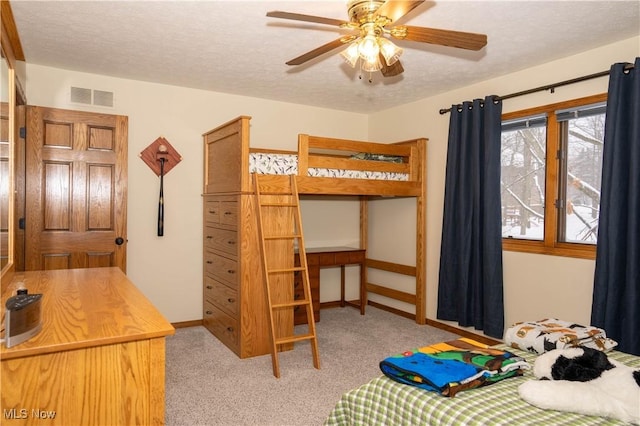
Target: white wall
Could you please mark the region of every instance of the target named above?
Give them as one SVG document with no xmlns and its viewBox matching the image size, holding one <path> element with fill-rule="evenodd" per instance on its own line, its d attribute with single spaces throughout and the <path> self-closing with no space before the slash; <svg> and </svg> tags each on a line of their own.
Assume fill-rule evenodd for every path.
<svg viewBox="0 0 640 426">
<path fill-rule="evenodd" d="M 369 137 L 374 140 L 390 141 L 421 137 L 428 137 L 427 169 L 428 173 L 427 220 L 427 318 L 436 319 L 440 246 L 449 115 L 440 115 L 438 110 L 461 102 L 493 94 L 503 95 L 607 70 L 616 62 L 633 62 L 636 56 L 640 56 L 640 36 L 518 72 L 374 114 L 369 117 Z M 535 320 L 551 316 L 582 323 L 590 323 L 592 288 L 595 262 L 590 260 L 509 252 L 505 252 L 503 257 L 505 293 L 505 326 L 521 320 Z M 608 78 L 601 78 L 556 89 L 555 93 L 544 92 L 503 101 L 503 113 L 600 93 L 607 92 Z M 393 255 L 399 253 L 394 249 L 388 250 L 382 245 L 372 248 Z M 382 241 L 393 238 L 393 233 L 381 236 Z M 398 308 L 409 310 L 407 305 L 397 304 Z"/>
<path fill-rule="evenodd" d="M 126 115 L 129 119 L 128 234 L 128 257 L 127 274 L 132 280 L 171 322 L 202 319 L 202 222 L 203 152 L 202 133 L 240 115 L 251 115 L 251 146 L 296 150 L 298 133 L 366 140 L 368 117 L 364 115 L 238 96 L 75 72 L 48 67 L 27 64 L 27 97 L 29 105 L 34 105 Z M 358 244 L 359 232 L 357 203 L 337 200 L 320 204 L 312 200 L 302 206 L 307 244 L 319 246 L 329 241 Z M 157 206 L 159 179 L 137 155 L 159 136 L 164 136 L 184 159 L 166 175 L 164 185 L 165 207 L 165 233 L 163 237 L 156 237 Z M 111 91 L 115 93 L 115 108 L 98 108 L 68 103 L 70 86 Z M 334 297 L 327 290 L 323 295 L 325 300 Z"/>
</svg>

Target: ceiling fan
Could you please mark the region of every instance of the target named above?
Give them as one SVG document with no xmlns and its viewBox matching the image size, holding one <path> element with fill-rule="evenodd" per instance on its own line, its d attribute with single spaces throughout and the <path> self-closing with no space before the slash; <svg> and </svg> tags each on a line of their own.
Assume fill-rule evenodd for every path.
<svg viewBox="0 0 640 426">
<path fill-rule="evenodd" d="M 347 5 L 349 21 L 281 11 L 272 11 L 267 13 L 268 17 L 278 18 L 317 23 L 335 26 L 356 32 L 352 34 L 343 36 L 286 62 L 287 65 L 299 65 L 342 46 L 348 45 L 341 54 L 353 68 L 359 63 L 362 70 L 369 73 L 380 71 L 386 78 L 401 74 L 405 70 L 399 60 L 403 50 L 395 45 L 389 38 L 441 45 L 471 50 L 480 50 L 487 44 L 487 35 L 480 34 L 422 27 L 403 25 L 391 25 L 410 12 L 426 0 L 405 1 L 397 0 L 349 0 Z"/>
</svg>

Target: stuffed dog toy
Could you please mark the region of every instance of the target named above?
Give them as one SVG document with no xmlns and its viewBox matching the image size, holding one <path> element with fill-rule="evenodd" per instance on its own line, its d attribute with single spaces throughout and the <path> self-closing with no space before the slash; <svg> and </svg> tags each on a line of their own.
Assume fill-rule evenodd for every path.
<svg viewBox="0 0 640 426">
<path fill-rule="evenodd" d="M 588 415 L 608 417 L 640 425 L 640 369 L 635 369 L 608 358 L 605 353 L 588 347 L 573 348 L 552 350 L 539 356 L 534 363 L 533 374 L 540 380 L 530 380 L 519 386 L 519 394 L 527 402 L 540 408 L 572 412 Z"/>
</svg>

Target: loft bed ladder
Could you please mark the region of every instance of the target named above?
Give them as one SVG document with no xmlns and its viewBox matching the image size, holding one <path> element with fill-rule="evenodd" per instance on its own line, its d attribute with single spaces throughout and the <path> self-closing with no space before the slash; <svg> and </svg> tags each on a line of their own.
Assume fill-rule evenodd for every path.
<svg viewBox="0 0 640 426">
<path fill-rule="evenodd" d="M 317 339 L 310 287 L 296 180 L 294 174 L 287 178 L 281 178 L 284 185 L 270 185 L 263 181 L 269 178 L 265 175 L 254 174 L 254 182 L 261 253 L 268 304 L 269 325 L 271 337 L 271 352 L 273 373 L 276 378 L 280 377 L 278 351 L 290 349 L 295 342 L 310 340 L 314 368 L 320 369 Z M 296 334 L 294 328 L 294 309 L 302 307 L 306 310 L 307 320 L 307 333 Z M 295 274 L 301 274 L 304 298 L 298 300 L 294 299 L 294 284 Z M 294 262 L 296 245 L 299 253 L 299 267 Z"/>
</svg>

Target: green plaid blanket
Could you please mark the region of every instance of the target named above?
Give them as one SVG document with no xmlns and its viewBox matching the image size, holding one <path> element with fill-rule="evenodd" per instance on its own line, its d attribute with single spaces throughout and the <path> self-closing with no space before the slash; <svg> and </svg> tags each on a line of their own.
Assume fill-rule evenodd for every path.
<svg viewBox="0 0 640 426">
<path fill-rule="evenodd" d="M 503 380 L 490 386 L 461 392 L 454 398 L 449 398 L 411 386 L 398 383 L 384 376 L 379 377 L 360 387 L 345 393 L 331 412 L 324 424 L 328 426 L 339 425 L 349 426 L 364 425 L 380 426 L 421 425 L 491 426 L 500 425 L 508 426 L 571 425 L 624 425 L 624 423 L 604 418 L 541 409 L 527 403 L 518 396 L 517 388 L 523 382 L 534 378 L 531 370 L 527 370 L 523 376 Z M 608 356 L 632 367 L 640 367 L 640 357 L 611 350 Z M 526 359 L 532 366 L 537 355 L 498 344 L 495 348 L 508 350 Z"/>
</svg>

